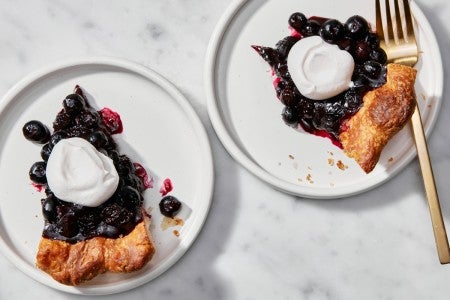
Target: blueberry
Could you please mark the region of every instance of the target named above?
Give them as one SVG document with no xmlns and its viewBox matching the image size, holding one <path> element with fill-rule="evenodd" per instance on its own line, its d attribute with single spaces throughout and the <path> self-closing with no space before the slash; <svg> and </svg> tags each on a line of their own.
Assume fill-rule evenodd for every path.
<svg viewBox="0 0 450 300">
<path fill-rule="evenodd" d="M 280 100 L 284 105 L 289 106 L 294 106 L 298 103 L 298 99 L 296 95 L 294 90 L 292 88 L 288 87 L 283 90 L 280 95 Z"/>
<path fill-rule="evenodd" d="M 292 36 L 288 36 L 283 39 L 279 41 L 276 45 L 276 49 L 278 52 L 280 60 L 281 59 L 286 59 L 290 50 L 295 43 L 299 40 L 299 38 Z"/>
<path fill-rule="evenodd" d="M 284 63 L 279 63 L 274 67 L 276 75 L 281 78 L 287 80 L 289 80 L 291 77 L 289 72 L 288 67 L 286 62 L 282 62 Z"/>
<path fill-rule="evenodd" d="M 362 63 L 367 60 L 370 59 L 370 54 L 372 50 L 371 49 L 367 42 L 363 41 L 358 41 L 355 45 L 355 46 L 353 50 L 353 56 L 356 62 L 358 63 Z"/>
<path fill-rule="evenodd" d="M 369 26 L 367 22 L 363 17 L 356 15 L 349 18 L 344 25 L 346 30 L 349 37 L 357 39 L 357 38 L 361 38 L 366 34 L 367 34 L 369 30 Z"/>
<path fill-rule="evenodd" d="M 67 114 L 64 110 L 61 110 L 56 116 L 56 117 L 53 123 L 53 127 L 54 131 L 64 130 L 71 126 L 73 120 L 71 116 Z"/>
<path fill-rule="evenodd" d="M 323 23 L 319 31 L 319 33 L 323 40 L 329 43 L 334 43 L 341 39 L 344 35 L 344 27 L 342 23 L 337 20 L 333 19 L 330 19 Z"/>
<path fill-rule="evenodd" d="M 74 93 L 76 94 L 71 94 L 67 96 L 66 97 L 63 101 L 63 106 L 66 113 L 70 115 L 73 115 L 77 114 L 83 110 L 85 106 L 85 102 L 82 96 L 78 94 Z"/>
<path fill-rule="evenodd" d="M 52 136 L 50 137 L 50 141 L 49 143 L 52 149 L 60 140 L 67 138 L 68 136 L 67 132 L 65 131 L 59 130 L 61 131 L 54 132 Z"/>
<path fill-rule="evenodd" d="M 130 209 L 135 208 L 140 204 L 141 198 L 141 197 L 138 191 L 134 188 L 130 186 L 125 186 L 120 190 L 119 195 L 119 204 L 122 206 Z"/>
<path fill-rule="evenodd" d="M 33 164 L 30 169 L 29 174 L 30 179 L 35 183 L 40 184 L 45 184 L 47 183 L 46 172 L 46 163 L 42 161 Z"/>
<path fill-rule="evenodd" d="M 46 198 L 41 200 L 42 204 L 42 212 L 45 219 L 49 221 L 54 221 L 56 217 L 56 207 L 55 198 L 54 196 L 50 196 Z"/>
<path fill-rule="evenodd" d="M 164 216 L 172 218 L 180 211 L 182 204 L 178 199 L 173 196 L 164 196 L 166 197 L 162 198 L 159 204 L 160 211 Z"/>
<path fill-rule="evenodd" d="M 91 209 L 85 209 L 82 214 L 79 215 L 77 220 L 80 232 L 85 236 L 89 236 L 92 235 L 97 228 L 100 222 L 100 219 L 98 215 L 98 211 L 94 208 L 89 208 Z"/>
<path fill-rule="evenodd" d="M 314 111 L 315 108 L 313 103 L 312 102 L 305 99 L 301 99 L 299 102 L 299 113 L 302 118 L 310 119 L 313 117 Z"/>
<path fill-rule="evenodd" d="M 372 32 L 369 32 L 365 38 L 364 40 L 367 42 L 370 47 L 370 48 L 375 49 L 379 48 L 380 44 L 380 40 L 377 34 Z"/>
<path fill-rule="evenodd" d="M 382 65 L 379 63 L 375 61 L 369 61 L 371 60 L 367 61 L 363 64 L 363 68 L 365 75 L 372 79 L 377 79 L 380 77 L 382 69 Z"/>
<path fill-rule="evenodd" d="M 47 127 L 42 123 L 39 121 L 33 120 L 28 122 L 23 126 L 22 130 L 23 134 L 27 140 L 28 140 L 39 143 L 45 143 L 48 141 L 50 137 L 50 133 Z"/>
<path fill-rule="evenodd" d="M 298 118 L 298 109 L 297 107 L 285 106 L 283 109 L 282 114 L 282 118 L 285 123 L 289 125 L 294 126 L 297 124 Z"/>
<path fill-rule="evenodd" d="M 332 133 L 336 132 L 339 126 L 339 116 L 332 114 L 326 114 L 322 117 L 321 124 L 322 128 Z"/>
<path fill-rule="evenodd" d="M 125 155 L 120 155 L 119 158 L 118 162 L 115 165 L 118 173 L 122 176 L 126 176 L 131 173 L 134 173 L 135 169 L 134 165 L 133 164 L 129 158 Z"/>
<path fill-rule="evenodd" d="M 387 56 L 384 50 L 380 48 L 376 49 L 374 49 L 371 51 L 369 56 L 371 60 L 377 61 L 377 62 L 381 64 L 385 64 L 387 61 Z"/>
<path fill-rule="evenodd" d="M 311 36 L 318 35 L 321 26 L 319 22 L 315 20 L 309 19 L 306 23 L 301 30 L 301 32 L 302 36 L 307 37 Z"/>
<path fill-rule="evenodd" d="M 113 204 L 108 205 L 101 210 L 101 215 L 102 219 L 106 224 L 114 226 L 118 228 L 119 228 L 124 225 L 125 225 L 132 220 L 133 215 L 130 211 L 116 203 L 111 203 Z"/>
<path fill-rule="evenodd" d="M 80 114 L 76 116 L 75 121 L 77 125 L 83 126 L 88 128 L 92 128 L 96 126 L 100 123 L 101 118 L 98 112 L 94 110 L 85 110 L 80 113 Z"/>
<path fill-rule="evenodd" d="M 352 114 L 358 110 L 362 103 L 362 98 L 360 94 L 354 89 L 349 89 L 344 95 L 344 106 L 348 111 L 351 115 Z"/>
<path fill-rule="evenodd" d="M 79 232 L 79 226 L 78 228 L 77 218 L 73 212 L 69 212 L 61 217 L 58 221 L 57 223 L 59 231 L 59 233 L 63 236 L 67 238 L 71 238 L 76 236 Z"/>
<path fill-rule="evenodd" d="M 105 133 L 101 131 L 95 131 L 91 133 L 90 133 L 87 139 L 95 148 L 100 149 L 98 148 L 103 148 L 108 143 L 108 139 Z"/>
<path fill-rule="evenodd" d="M 288 24 L 294 29 L 298 32 L 300 32 L 303 26 L 306 24 L 307 20 L 306 16 L 302 13 L 298 12 L 295 12 L 289 17 Z"/>
<path fill-rule="evenodd" d="M 41 149 L 41 153 L 40 151 L 41 156 L 44 161 L 47 161 L 51 153 L 52 149 L 49 143 L 45 144 Z"/>
</svg>

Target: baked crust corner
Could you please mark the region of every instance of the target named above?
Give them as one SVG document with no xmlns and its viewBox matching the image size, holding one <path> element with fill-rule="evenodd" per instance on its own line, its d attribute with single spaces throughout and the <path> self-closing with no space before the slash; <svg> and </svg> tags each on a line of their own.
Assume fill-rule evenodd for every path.
<svg viewBox="0 0 450 300">
<path fill-rule="evenodd" d="M 387 80 L 384 85 L 367 93 L 363 98 L 363 106 L 356 114 L 346 121 L 343 126 L 343 130 L 339 136 L 344 151 L 347 156 L 354 158 L 364 171 L 368 173 L 372 171 L 376 165 L 380 157 L 383 148 L 392 137 L 405 126 L 413 114 L 416 102 L 415 99 L 414 84 L 416 76 L 416 70 L 408 66 L 397 64 L 387 64 Z"/>
<path fill-rule="evenodd" d="M 152 241 L 146 220 L 142 220 L 128 235 L 114 239 L 102 237 L 96 237 L 83 241 L 72 244 L 64 241 L 50 239 L 42 237 L 40 241 L 36 258 L 36 266 L 50 275 L 58 282 L 68 285 L 78 285 L 93 278 L 98 275 L 107 272 L 132 272 L 140 269 L 151 259 L 155 252 L 155 247 Z"/>
</svg>

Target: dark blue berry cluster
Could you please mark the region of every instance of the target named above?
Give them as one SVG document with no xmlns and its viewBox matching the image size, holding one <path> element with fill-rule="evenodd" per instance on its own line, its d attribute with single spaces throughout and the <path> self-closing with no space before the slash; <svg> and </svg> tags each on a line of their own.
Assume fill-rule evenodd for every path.
<svg viewBox="0 0 450 300">
<path fill-rule="evenodd" d="M 118 151 L 117 146 L 112 137 L 113 131 L 102 120 L 101 114 L 90 106 L 81 89 L 76 86 L 75 93 L 68 95 L 63 101 L 63 108 L 57 115 L 53 123 L 53 135 L 45 125 L 38 121 L 29 121 L 23 127 L 23 133 L 26 139 L 42 145 L 41 152 L 42 161 L 34 163 L 29 172 L 30 179 L 36 184 L 45 188 L 46 198 L 41 200 L 43 214 L 45 221 L 43 236 L 48 238 L 66 241 L 72 243 L 96 236 L 115 238 L 128 233 L 143 219 L 141 208 L 143 200 L 142 193 L 145 189 L 142 180 L 136 175 L 134 163 L 125 155 L 120 155 Z M 46 173 L 46 163 L 54 146 L 61 140 L 70 137 L 80 137 L 86 139 L 98 150 L 112 159 L 120 177 L 119 184 L 113 196 L 100 206 L 96 207 L 88 207 L 64 201 L 56 197 L 47 184 Z"/>
<path fill-rule="evenodd" d="M 372 32 L 367 21 L 362 16 L 352 16 L 344 24 L 337 20 L 318 17 L 307 18 L 304 14 L 297 12 L 290 16 L 288 22 L 294 33 L 284 38 L 277 43 L 275 48 L 260 46 L 252 46 L 259 54 L 272 68 L 277 77 L 276 86 L 276 95 L 284 105 L 282 116 L 283 120 L 289 125 L 296 128 L 300 126 L 307 131 L 316 134 L 324 131 L 328 133 L 333 140 L 338 141 L 344 120 L 350 117 L 358 111 L 362 105 L 362 98 L 366 92 L 382 85 L 386 82 L 386 53 L 380 47 L 380 42 L 376 33 Z M 355 62 L 355 66 L 352 78 L 354 86 L 332 98 L 321 101 L 315 101 L 307 98 L 299 92 L 291 78 L 287 64 L 287 57 L 292 46 L 300 39 L 312 36 L 320 36 L 325 42 L 336 45 L 342 50 L 348 51 L 352 56 Z"/>
</svg>

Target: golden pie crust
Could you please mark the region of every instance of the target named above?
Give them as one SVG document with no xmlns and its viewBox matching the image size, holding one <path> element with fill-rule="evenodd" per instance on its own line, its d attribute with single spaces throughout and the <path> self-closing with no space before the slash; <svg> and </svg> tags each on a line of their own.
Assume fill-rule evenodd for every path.
<svg viewBox="0 0 450 300">
<path fill-rule="evenodd" d="M 155 248 L 148 227 L 148 220 L 143 220 L 135 226 L 135 227 L 128 235 L 114 239 L 113 238 L 97 237 L 71 244 L 64 241 L 50 239 L 42 237 L 40 242 L 36 259 L 36 266 L 41 269 L 53 277 L 58 282 L 68 285 L 78 285 L 93 278 L 98 275 L 107 272 L 121 273 L 135 271 L 141 269 L 152 257 L 155 252 Z"/>
<path fill-rule="evenodd" d="M 363 98 L 363 107 L 343 125 L 343 131 L 339 136 L 343 149 L 347 156 L 354 158 L 364 171 L 368 173 L 372 171 L 378 162 L 381 153 L 384 147 L 391 138 L 407 124 L 413 114 L 416 102 L 415 99 L 414 84 L 416 76 L 416 70 L 410 67 L 398 64 L 387 64 L 387 80 L 384 85 L 367 93 Z"/>
</svg>

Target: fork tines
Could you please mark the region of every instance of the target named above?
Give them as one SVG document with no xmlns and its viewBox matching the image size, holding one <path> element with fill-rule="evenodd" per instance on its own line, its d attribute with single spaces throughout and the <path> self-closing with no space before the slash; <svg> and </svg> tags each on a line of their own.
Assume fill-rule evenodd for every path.
<svg viewBox="0 0 450 300">
<path fill-rule="evenodd" d="M 402 43 L 407 43 L 411 42 L 415 44 L 413 20 L 410 9 L 409 0 L 393 0 L 394 4 L 394 10 L 392 13 L 391 4 L 391 0 L 384 0 L 384 10 L 386 13 L 385 18 L 383 21 L 381 0 L 376 0 L 376 29 L 378 34 L 383 42 L 388 43 L 393 41 L 397 44 Z M 382 26 L 385 22 L 386 26 Z"/>
</svg>

